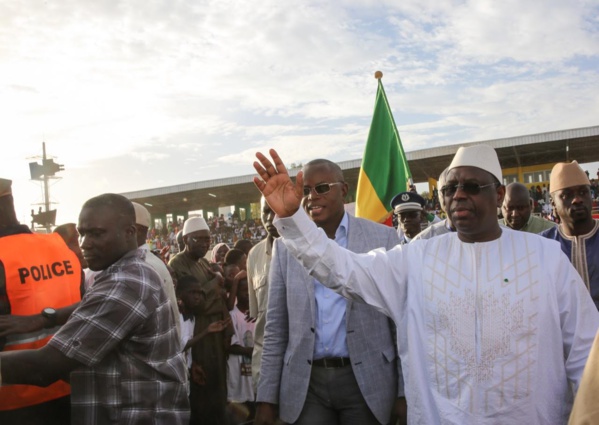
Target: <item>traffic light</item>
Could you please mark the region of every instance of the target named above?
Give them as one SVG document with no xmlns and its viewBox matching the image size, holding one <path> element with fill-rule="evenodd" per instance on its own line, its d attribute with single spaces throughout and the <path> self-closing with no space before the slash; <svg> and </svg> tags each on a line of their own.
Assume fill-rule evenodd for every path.
<svg viewBox="0 0 599 425">
<path fill-rule="evenodd" d="M 33 162 L 29 163 L 31 179 L 34 180 L 41 180 L 45 177 L 49 177 L 53 176 L 58 172 L 64 170 L 64 165 L 55 163 L 53 159 L 43 159 L 41 166 L 38 162 Z"/>
<path fill-rule="evenodd" d="M 56 210 L 50 210 L 45 212 L 41 212 L 41 207 L 39 211 L 36 215 L 31 209 L 32 222 L 38 224 L 42 226 L 52 225 L 53 226 L 55 225 L 56 217 Z"/>
</svg>

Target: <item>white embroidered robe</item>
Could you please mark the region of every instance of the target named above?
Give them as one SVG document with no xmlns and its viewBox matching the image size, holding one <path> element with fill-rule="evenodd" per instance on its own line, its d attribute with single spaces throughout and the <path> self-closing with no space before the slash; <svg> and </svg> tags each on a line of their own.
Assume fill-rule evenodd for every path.
<svg viewBox="0 0 599 425">
<path fill-rule="evenodd" d="M 396 322 L 399 350 L 404 370 L 410 424 L 521 424 L 530 425 L 565 424 L 571 407 L 571 388 L 577 388 L 592 342 L 599 325 L 599 315 L 579 275 L 562 252 L 558 244 L 536 235 L 503 228 L 500 239 L 484 243 L 462 243 L 454 233 L 397 247 L 386 253 L 381 249 L 360 255 L 340 248 L 312 223 L 301 209 L 293 217 L 275 220 L 276 225 L 288 248 L 320 282 L 349 298 L 360 299 L 376 307 Z"/>
</svg>

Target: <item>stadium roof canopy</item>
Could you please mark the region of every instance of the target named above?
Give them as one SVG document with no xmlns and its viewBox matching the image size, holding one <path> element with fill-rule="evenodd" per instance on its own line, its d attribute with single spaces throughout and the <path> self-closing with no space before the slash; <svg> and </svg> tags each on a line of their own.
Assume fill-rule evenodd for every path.
<svg viewBox="0 0 599 425">
<path fill-rule="evenodd" d="M 414 183 L 425 182 L 430 178 L 437 178 L 442 170 L 449 165 L 451 159 L 459 147 L 483 143 L 490 145 L 497 151 L 502 168 L 522 167 L 566 161 L 576 160 L 580 163 L 599 162 L 599 126 L 588 127 L 499 139 L 459 144 L 406 152 Z M 189 211 L 203 209 L 213 209 L 232 205 L 253 203 L 259 201 L 259 194 L 252 181 L 254 174 L 241 176 L 189 183 L 152 189 L 123 193 L 127 198 L 142 204 L 151 205 L 152 215 L 162 215 L 178 211 Z M 356 188 L 361 159 L 338 162 L 343 171 L 350 188 Z M 289 173 L 294 177 L 299 169 L 292 169 Z"/>
</svg>

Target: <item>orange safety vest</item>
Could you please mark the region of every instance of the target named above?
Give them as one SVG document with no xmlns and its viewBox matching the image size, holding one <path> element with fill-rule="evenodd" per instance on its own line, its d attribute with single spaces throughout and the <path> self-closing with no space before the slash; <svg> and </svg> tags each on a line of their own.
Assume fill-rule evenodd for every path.
<svg viewBox="0 0 599 425">
<path fill-rule="evenodd" d="M 68 306 L 80 301 L 81 267 L 79 260 L 58 234 L 19 234 L 0 238 L 0 261 L 4 264 L 5 274 L 6 290 L 13 315 L 37 315 L 46 307 L 58 308 Z M 45 388 L 27 385 L 10 385 L 0 387 L 0 410 L 12 410 L 34 405 L 59 398 L 70 394 L 70 386 L 63 381 L 58 381 Z M 4 351 L 42 348 L 58 328 L 42 330 L 26 334 L 9 335 Z"/>
</svg>

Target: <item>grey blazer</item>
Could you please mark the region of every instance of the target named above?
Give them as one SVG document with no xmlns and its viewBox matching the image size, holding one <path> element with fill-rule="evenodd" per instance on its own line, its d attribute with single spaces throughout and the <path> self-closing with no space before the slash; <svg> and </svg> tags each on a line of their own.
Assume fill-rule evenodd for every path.
<svg viewBox="0 0 599 425">
<path fill-rule="evenodd" d="M 302 410 L 307 394 L 311 371 L 311 365 L 315 342 L 315 301 L 313 280 L 302 266 L 288 252 L 279 238 L 274 244 L 269 279 L 269 295 L 260 378 L 258 386 L 257 401 L 278 404 L 281 419 L 289 423 L 295 422 Z M 395 327 L 390 319 L 370 306 L 348 299 L 346 315 L 347 342 L 353 371 L 364 398 L 376 418 L 384 425 L 389 422 L 393 404 L 400 392 L 403 396 L 403 380 L 399 378 L 401 371 L 395 343 Z M 349 215 L 348 232 L 348 250 L 360 253 L 383 247 L 389 250 L 399 243 L 396 231 L 392 228 Z"/>
</svg>

